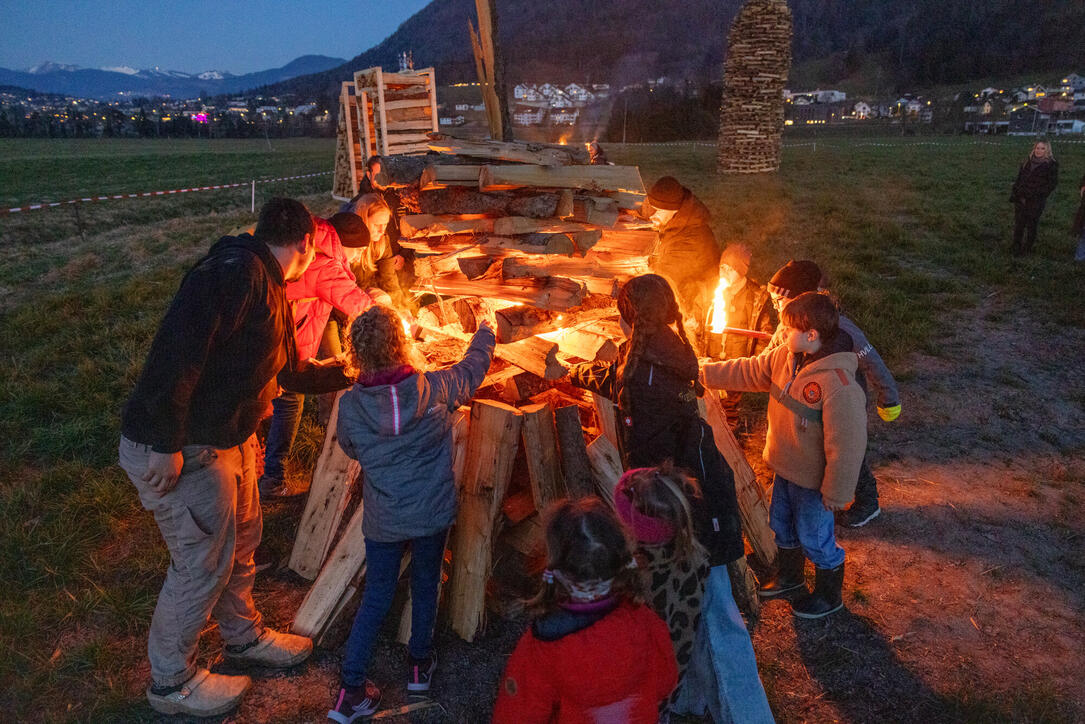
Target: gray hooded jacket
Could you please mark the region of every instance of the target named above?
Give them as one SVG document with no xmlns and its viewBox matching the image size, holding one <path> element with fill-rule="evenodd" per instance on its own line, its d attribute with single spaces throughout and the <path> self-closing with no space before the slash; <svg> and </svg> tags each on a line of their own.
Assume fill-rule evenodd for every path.
<svg viewBox="0 0 1085 724">
<path fill-rule="evenodd" d="M 453 525 L 457 510 L 457 493 L 452 471 L 453 451 L 451 430 L 454 410 L 469 400 L 482 382 L 491 363 L 495 342 L 494 332 L 484 326 L 475 334 L 463 359 L 451 368 L 434 372 L 412 373 L 393 384 L 355 385 L 340 398 L 337 428 L 339 443 L 348 456 L 359 461 L 363 475 L 363 533 L 366 538 L 382 542 L 402 541 L 434 534 Z"/>
</svg>

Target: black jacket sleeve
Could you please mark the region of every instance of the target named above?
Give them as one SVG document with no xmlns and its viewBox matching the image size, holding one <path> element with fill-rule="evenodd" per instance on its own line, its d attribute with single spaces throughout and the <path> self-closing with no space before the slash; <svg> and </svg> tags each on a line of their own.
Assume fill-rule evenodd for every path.
<svg viewBox="0 0 1085 724">
<path fill-rule="evenodd" d="M 614 401 L 614 391 L 617 373 L 615 364 L 598 362 L 588 362 L 572 366 L 569 370 L 569 377 L 570 383 L 579 388 L 587 390 L 600 395 Z"/>
<path fill-rule="evenodd" d="M 170 453 L 179 451 L 186 437 L 191 398 L 203 372 L 212 345 L 218 336 L 232 333 L 237 320 L 243 318 L 256 282 L 248 266 L 241 264 L 215 265 L 201 264 L 187 274 L 165 315 L 153 342 L 132 402 L 143 407 L 150 429 L 146 431 L 146 437 L 155 452 Z M 216 304 L 206 304 L 208 298 L 222 300 Z"/>
<path fill-rule="evenodd" d="M 277 378 L 280 385 L 290 391 L 306 394 L 319 394 L 337 391 L 351 386 L 354 380 L 347 375 L 347 367 L 342 364 L 323 366 L 314 365 L 306 361 L 289 364 L 280 372 Z"/>
</svg>

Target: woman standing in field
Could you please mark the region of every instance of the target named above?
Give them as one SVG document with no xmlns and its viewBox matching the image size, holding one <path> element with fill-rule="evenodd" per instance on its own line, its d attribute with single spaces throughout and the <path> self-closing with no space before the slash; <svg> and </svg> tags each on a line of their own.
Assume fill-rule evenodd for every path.
<svg viewBox="0 0 1085 724">
<path fill-rule="evenodd" d="M 1036 142 L 1029 156 L 1020 168 L 1012 189 L 1010 199 L 1015 208 L 1015 219 L 1012 252 L 1016 257 L 1031 253 L 1036 239 L 1038 223 L 1046 204 L 1046 200 L 1057 184 L 1058 166 L 1052 155 L 1050 144 L 1046 141 L 1042 140 Z"/>
</svg>

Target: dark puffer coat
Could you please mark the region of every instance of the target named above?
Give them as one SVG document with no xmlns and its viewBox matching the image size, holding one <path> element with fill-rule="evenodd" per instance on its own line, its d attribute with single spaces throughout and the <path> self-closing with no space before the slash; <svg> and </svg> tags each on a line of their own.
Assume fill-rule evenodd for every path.
<svg viewBox="0 0 1085 724">
<path fill-rule="evenodd" d="M 710 226 L 711 215 L 706 206 L 685 188 L 685 198 L 674 216 L 660 231 L 659 245 L 651 263 L 652 271 L 665 277 L 672 283 L 684 314 L 703 322 L 708 304 L 717 282 L 720 250 Z"/>
<path fill-rule="evenodd" d="M 1056 187 L 1058 175 L 1058 163 L 1053 160 L 1042 162 L 1035 162 L 1031 156 L 1021 165 L 1011 192 L 1011 201 L 1025 207 L 1042 209 L 1048 197 Z"/>
</svg>

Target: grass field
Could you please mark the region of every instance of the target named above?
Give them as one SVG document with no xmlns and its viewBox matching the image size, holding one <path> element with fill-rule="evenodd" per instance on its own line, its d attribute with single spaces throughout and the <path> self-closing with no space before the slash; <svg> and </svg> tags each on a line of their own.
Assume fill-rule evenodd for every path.
<svg viewBox="0 0 1085 724">
<path fill-rule="evenodd" d="M 160 199 L 106 202 L 81 206 L 79 220 L 69 208 L 0 217 L 0 345 L 0 581 L 0 708 L 15 720 L 103 720 L 145 718 L 145 635 L 167 557 L 151 518 L 142 512 L 126 478 L 115 465 L 119 408 L 136 379 L 157 324 L 184 271 L 222 232 L 253 221 L 247 188 Z M 1074 266 L 1068 228 L 1077 200 L 1077 181 L 1085 170 L 1085 145 L 1054 144 L 1063 178 L 1045 213 L 1036 256 L 1017 261 L 1006 253 L 1012 214 L 1007 191 L 1030 142 L 1010 139 L 989 145 L 955 138 L 929 146 L 894 138 L 882 147 L 837 140 L 786 149 L 779 176 L 719 180 L 713 173 L 713 149 L 699 146 L 608 146 L 611 161 L 639 164 L 646 182 L 671 173 L 693 188 L 711 208 L 720 241 L 745 241 L 755 250 L 752 275 L 763 280 L 789 258 L 814 258 L 829 272 L 834 292 L 891 364 L 919 353 L 939 357 L 944 336 L 995 294 L 1012 310 L 1029 311 L 1062 326 L 1084 328 L 1082 265 Z M 250 141 L 4 141 L 0 142 L 0 201 L 3 206 L 96 193 L 152 190 L 330 170 L 334 147 L 331 141 Z M 331 212 L 330 177 L 259 187 L 257 205 L 271 194 L 298 195 L 318 213 Z M 1002 702 L 979 695 L 979 705 L 967 711 L 1006 712 Z M 267 518 L 268 535 L 288 536 L 289 519 Z M 785 686 L 765 671 L 772 692 Z"/>
</svg>

